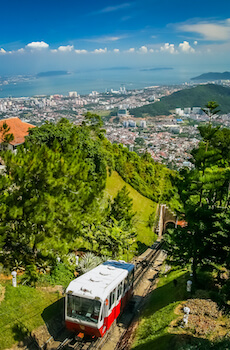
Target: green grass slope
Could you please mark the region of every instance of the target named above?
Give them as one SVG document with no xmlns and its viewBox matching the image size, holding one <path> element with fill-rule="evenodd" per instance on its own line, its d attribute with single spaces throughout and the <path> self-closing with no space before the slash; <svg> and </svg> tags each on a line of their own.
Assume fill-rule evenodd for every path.
<svg viewBox="0 0 230 350">
<path fill-rule="evenodd" d="M 184 108 L 187 107 L 204 107 L 208 101 L 215 101 L 219 104 L 220 108 L 222 114 L 230 112 L 230 89 L 219 85 L 211 84 L 207 84 L 205 85 L 201 85 L 187 89 L 182 90 L 174 93 L 168 96 L 162 97 L 161 101 L 138 108 L 134 109 L 130 111 L 135 117 L 142 117 L 146 115 L 152 116 L 163 115 L 169 115 L 171 111 L 178 107 Z"/>
<path fill-rule="evenodd" d="M 0 326 L 1 330 L 0 335 L 0 349 L 10 348 L 11 346 L 19 341 L 23 341 L 30 332 L 40 326 L 49 321 L 55 314 L 59 314 L 63 303 L 58 294 L 42 291 L 26 286 L 19 285 L 16 289 L 7 283 L 6 285 L 5 296 L 3 301 L 0 304 Z"/>
<path fill-rule="evenodd" d="M 186 281 L 188 278 L 188 272 L 185 270 L 177 270 L 169 273 L 166 277 L 162 276 L 155 290 L 151 293 L 143 315 L 136 333 L 136 337 L 133 344 L 132 349 L 135 350 L 176 350 L 174 346 L 173 346 L 175 335 L 169 333 L 168 331 L 170 323 L 177 317 L 174 312 L 177 305 L 186 298 Z M 176 288 L 173 284 L 173 281 L 176 277 L 178 284 Z"/>
<path fill-rule="evenodd" d="M 111 176 L 108 176 L 106 185 L 105 194 L 112 199 L 116 196 L 117 192 L 122 189 L 125 185 L 130 193 L 130 196 L 133 200 L 133 211 L 136 212 L 135 219 L 135 227 L 137 231 L 137 240 L 144 244 L 149 245 L 153 243 L 154 239 L 154 234 L 152 230 L 147 226 L 149 216 L 152 212 L 156 212 L 157 204 L 151 200 L 143 196 L 137 191 L 123 180 L 118 173 L 114 171 Z"/>
<path fill-rule="evenodd" d="M 213 277 L 210 271 L 199 271 L 198 275 L 199 289 L 193 286 L 193 293 L 186 292 L 186 286 L 187 280 L 191 278 L 189 271 L 178 266 L 173 268 L 166 273 L 161 273 L 157 286 L 148 297 L 146 305 L 135 334 L 135 338 L 131 348 L 133 350 L 225 350 L 230 349 L 230 339 L 228 333 L 230 320 L 228 312 L 217 315 L 213 313 L 213 303 L 212 298 L 219 301 L 219 308 L 221 303 L 218 291 L 215 291 Z M 191 314 L 198 316 L 193 320 L 192 315 L 189 318 L 188 327 L 182 328 L 181 325 L 183 314 L 180 310 L 182 305 L 188 299 L 193 299 L 193 311 L 191 308 Z M 172 281 L 177 280 L 176 286 Z M 214 326 L 210 327 L 212 321 Z"/>
</svg>

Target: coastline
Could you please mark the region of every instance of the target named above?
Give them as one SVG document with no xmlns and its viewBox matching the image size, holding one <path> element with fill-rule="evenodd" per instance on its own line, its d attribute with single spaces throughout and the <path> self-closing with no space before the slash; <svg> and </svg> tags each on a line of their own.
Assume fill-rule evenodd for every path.
<svg viewBox="0 0 230 350">
<path fill-rule="evenodd" d="M 192 73 L 176 69 L 142 70 L 139 68 L 127 70 L 122 69 L 118 70 L 99 70 L 78 72 L 66 75 L 50 76 L 36 78 L 32 76 L 22 81 L 13 81 L 9 83 L 0 85 L 0 98 L 10 98 L 31 97 L 39 95 L 45 95 L 47 96 L 55 94 L 68 95 L 68 91 L 76 91 L 81 95 L 87 95 L 93 91 L 98 91 L 99 93 L 103 93 L 112 89 L 117 90 L 123 85 L 128 90 L 138 90 L 147 88 L 152 86 L 175 85 L 181 85 L 187 81 L 189 81 Z"/>
</svg>

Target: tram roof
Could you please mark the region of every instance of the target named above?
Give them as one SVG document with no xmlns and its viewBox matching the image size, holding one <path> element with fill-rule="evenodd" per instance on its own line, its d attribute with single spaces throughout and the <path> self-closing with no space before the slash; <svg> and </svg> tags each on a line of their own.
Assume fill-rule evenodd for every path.
<svg viewBox="0 0 230 350">
<path fill-rule="evenodd" d="M 126 262 L 120 261 L 109 260 L 70 282 L 70 283 L 66 290 L 66 293 L 92 299 L 98 298 L 96 299 L 104 300 L 109 294 L 121 281 L 125 279 L 128 274 L 128 272 L 134 270 L 134 265 Z"/>
</svg>

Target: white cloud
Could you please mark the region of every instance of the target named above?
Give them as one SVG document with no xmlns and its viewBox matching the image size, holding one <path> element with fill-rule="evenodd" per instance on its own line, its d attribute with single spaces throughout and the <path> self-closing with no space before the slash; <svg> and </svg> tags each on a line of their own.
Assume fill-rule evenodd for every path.
<svg viewBox="0 0 230 350">
<path fill-rule="evenodd" d="M 79 50 L 81 49 L 77 49 L 74 51 L 78 54 L 84 54 L 88 53 L 88 51 L 84 49 Z"/>
<path fill-rule="evenodd" d="M 149 52 L 152 53 L 154 52 L 154 49 L 150 49 Z"/>
<path fill-rule="evenodd" d="M 113 50 L 115 53 L 119 53 L 121 51 L 119 49 L 115 49 Z"/>
<path fill-rule="evenodd" d="M 149 51 L 148 50 L 146 46 L 143 46 L 139 48 L 138 52 L 144 54 L 145 54 Z"/>
<path fill-rule="evenodd" d="M 72 45 L 67 45 L 65 46 L 60 46 L 58 47 L 58 51 L 63 52 L 71 52 L 74 48 L 74 46 Z"/>
<path fill-rule="evenodd" d="M 17 50 L 18 53 L 22 53 L 26 51 L 25 50 L 24 48 L 21 48 Z"/>
<path fill-rule="evenodd" d="M 211 22 L 201 22 L 190 24 L 183 24 L 178 26 L 178 29 L 183 31 L 186 32 L 190 32 L 199 34 L 203 39 L 210 41 L 222 41 L 229 40 L 230 38 L 230 20 L 229 18 L 223 21 Z"/>
<path fill-rule="evenodd" d="M 131 48 L 126 51 L 126 52 L 130 53 L 134 53 L 135 52 L 135 48 Z"/>
<path fill-rule="evenodd" d="M 160 49 L 162 51 L 169 52 L 171 54 L 177 53 L 177 50 L 176 52 L 174 44 L 165 43 L 163 47 L 162 45 Z"/>
<path fill-rule="evenodd" d="M 127 35 L 123 35 L 119 36 L 109 35 L 111 36 L 105 36 L 95 37 L 82 40 L 85 41 L 99 43 L 106 43 L 118 41 L 122 39 L 127 38 Z"/>
<path fill-rule="evenodd" d="M 51 49 L 50 52 L 53 53 L 55 53 L 59 51 L 56 49 Z"/>
<path fill-rule="evenodd" d="M 49 47 L 49 45 L 43 41 L 38 42 L 40 41 L 36 42 L 32 42 L 26 45 L 26 47 L 27 47 L 31 49 L 44 49 Z"/>
<path fill-rule="evenodd" d="M 123 38 L 122 36 L 103 36 L 105 37 L 101 37 L 94 40 L 94 41 L 99 42 L 112 42 L 117 41 Z"/>
<path fill-rule="evenodd" d="M 197 45 L 199 43 L 196 41 L 194 41 L 194 45 Z"/>
<path fill-rule="evenodd" d="M 0 50 L 0 54 L 6 54 L 7 53 L 6 50 L 5 51 L 2 47 Z"/>
<path fill-rule="evenodd" d="M 90 15 L 94 15 L 108 13 L 117 11 L 127 8 L 131 6 L 131 3 L 124 3 L 119 5 L 113 6 L 109 6 L 101 9 L 97 11 L 95 11 L 91 13 L 90 14 Z"/>
<path fill-rule="evenodd" d="M 187 53 L 193 53 L 196 51 L 190 46 L 189 42 L 186 41 L 182 41 L 184 42 L 179 44 L 179 48 L 182 52 Z"/>
<path fill-rule="evenodd" d="M 100 53 L 98 54 L 102 53 L 106 53 L 107 52 L 107 48 L 102 49 L 101 47 L 100 49 L 96 49 L 92 52 L 97 54 Z"/>
</svg>

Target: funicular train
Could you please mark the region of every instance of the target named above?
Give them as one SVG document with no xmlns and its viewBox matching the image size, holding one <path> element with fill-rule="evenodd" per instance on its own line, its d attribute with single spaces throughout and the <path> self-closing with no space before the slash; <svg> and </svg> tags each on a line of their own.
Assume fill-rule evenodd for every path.
<svg viewBox="0 0 230 350">
<path fill-rule="evenodd" d="M 134 271 L 134 265 L 126 262 L 109 260 L 81 276 L 70 282 L 70 283 L 66 290 L 65 311 L 65 320 L 66 328 L 76 333 L 81 333 L 92 336 L 103 337 L 104 335 L 123 310 L 128 301 L 131 297 L 133 293 Z"/>
</svg>

